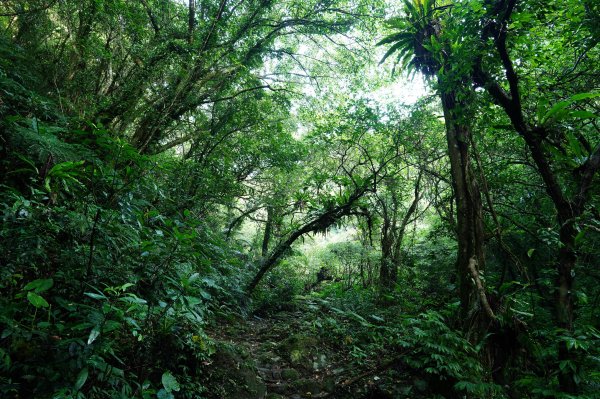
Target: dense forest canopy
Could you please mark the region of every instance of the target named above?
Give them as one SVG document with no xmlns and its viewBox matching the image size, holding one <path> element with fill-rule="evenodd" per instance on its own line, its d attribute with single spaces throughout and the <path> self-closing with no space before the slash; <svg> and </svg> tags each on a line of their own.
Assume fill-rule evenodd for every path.
<svg viewBox="0 0 600 399">
<path fill-rule="evenodd" d="M 600 182 L 600 4 L 593 0 L 287 0 L 2 0 L 0 7 L 0 398 L 595 398 L 600 397 Z"/>
</svg>

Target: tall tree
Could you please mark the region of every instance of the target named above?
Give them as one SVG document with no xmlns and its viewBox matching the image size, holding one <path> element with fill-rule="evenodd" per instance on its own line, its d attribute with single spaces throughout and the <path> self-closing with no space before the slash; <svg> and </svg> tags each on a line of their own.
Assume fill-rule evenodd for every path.
<svg viewBox="0 0 600 399">
<path fill-rule="evenodd" d="M 597 172 L 600 168 L 600 143 L 590 139 L 600 132 L 595 124 L 582 124 L 579 120 L 598 117 L 593 113 L 582 109 L 572 111 L 571 106 L 584 104 L 600 95 L 596 93 L 575 93 L 550 107 L 539 106 L 540 113 L 532 115 L 528 110 L 531 105 L 526 102 L 536 99 L 530 94 L 524 97 L 522 90 L 527 79 L 522 76 L 525 72 L 524 67 L 515 66 L 514 58 L 524 59 L 520 63 L 528 65 L 527 58 L 533 56 L 515 39 L 511 40 L 510 23 L 532 15 L 534 11 L 525 6 L 517 9 L 517 0 L 500 0 L 490 4 L 481 20 L 471 20 L 471 24 L 485 27 L 480 31 L 481 43 L 490 43 L 489 47 L 481 48 L 474 60 L 473 77 L 475 84 L 485 89 L 492 99 L 505 113 L 514 129 L 524 140 L 544 184 L 546 192 L 554 205 L 559 235 L 558 258 L 556 262 L 557 277 L 555 286 L 556 298 L 555 314 L 557 326 L 568 334 L 572 334 L 574 330 L 574 275 L 578 256 L 577 251 L 578 224 L 585 211 Z M 570 4 L 572 14 L 580 16 L 572 22 L 591 45 L 582 52 L 579 59 L 561 76 L 550 76 L 550 85 L 557 85 L 565 79 L 579 79 L 583 87 L 574 86 L 574 90 L 588 90 L 598 83 L 598 74 L 586 76 L 590 57 L 588 53 L 599 43 L 585 23 L 586 6 L 579 4 Z M 560 367 L 559 382 L 563 392 L 573 393 L 578 390 L 573 367 Z M 566 340 L 561 340 L 558 347 L 559 361 L 574 364 L 575 359 Z M 545 20 L 555 13 L 552 5 L 535 11 Z M 568 156 L 577 154 L 581 157 L 575 163 L 565 162 Z M 548 41 L 551 36 L 547 35 L 542 39 L 557 46 L 559 39 Z M 564 62 L 556 57 L 547 60 L 556 63 Z M 504 78 L 497 72 L 500 67 L 504 72 Z M 574 124 L 578 133 L 569 132 Z M 564 121 L 571 119 L 570 123 L 565 126 Z M 551 67 L 543 64 L 542 69 Z M 564 52 L 568 46 L 561 47 Z M 560 172 L 566 169 L 568 173 Z"/>
<path fill-rule="evenodd" d="M 447 145 L 456 207 L 458 252 L 457 257 L 457 269 L 461 307 L 461 314 L 467 328 L 471 327 L 470 315 L 484 313 L 474 311 L 481 305 L 484 310 L 486 300 L 478 295 L 477 287 L 474 282 L 474 274 L 484 269 L 485 264 L 483 219 L 480 192 L 475 174 L 471 165 L 470 144 L 472 133 L 468 121 L 466 97 L 468 96 L 468 81 L 448 67 L 452 54 L 452 47 L 443 37 L 444 22 L 442 18 L 450 5 L 441 5 L 433 0 L 405 0 L 403 4 L 405 16 L 390 20 L 391 27 L 397 31 L 380 41 L 378 45 L 391 44 L 382 61 L 397 52 L 397 61 L 404 67 L 418 71 L 428 79 L 435 79 L 445 119 Z M 474 333 L 478 338 L 482 337 L 479 326 Z M 487 312 L 484 317 L 490 318 L 494 315 Z"/>
</svg>

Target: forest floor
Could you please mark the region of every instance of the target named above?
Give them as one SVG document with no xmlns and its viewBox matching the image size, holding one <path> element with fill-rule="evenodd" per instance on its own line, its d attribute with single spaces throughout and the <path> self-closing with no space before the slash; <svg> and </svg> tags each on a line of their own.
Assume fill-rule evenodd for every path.
<svg viewBox="0 0 600 399">
<path fill-rule="evenodd" d="M 311 300 L 295 301 L 293 308 L 269 313 L 262 317 L 252 316 L 228 322 L 209 334 L 219 344 L 210 366 L 213 371 L 208 376 L 208 385 L 215 398 L 246 399 L 357 398 L 372 398 L 405 397 L 397 383 L 391 387 L 390 382 L 397 381 L 402 366 L 393 362 L 384 362 L 380 359 L 362 358 L 351 336 L 341 337 L 325 333 L 318 318 L 313 318 L 316 306 Z M 336 322 L 333 317 L 328 316 L 330 321 Z"/>
</svg>

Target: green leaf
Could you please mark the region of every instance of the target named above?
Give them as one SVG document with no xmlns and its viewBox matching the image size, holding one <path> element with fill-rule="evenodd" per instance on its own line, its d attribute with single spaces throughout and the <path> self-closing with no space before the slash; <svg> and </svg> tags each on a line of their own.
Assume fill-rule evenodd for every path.
<svg viewBox="0 0 600 399">
<path fill-rule="evenodd" d="M 87 343 L 89 345 L 93 343 L 97 338 L 100 334 L 100 328 L 99 326 L 95 326 L 90 333 Z"/>
<path fill-rule="evenodd" d="M 180 386 L 175 377 L 168 371 L 167 371 L 165 372 L 164 372 L 161 379 L 164 389 L 168 392 L 174 391 L 178 391 L 180 390 Z"/>
<path fill-rule="evenodd" d="M 407 32 L 400 32 L 384 37 L 383 39 L 376 43 L 376 47 L 384 44 L 388 44 L 408 39 L 412 39 L 413 35 L 411 33 Z"/>
<path fill-rule="evenodd" d="M 206 277 L 208 278 L 203 278 L 202 281 L 207 287 L 216 288 L 218 287 L 214 280 L 210 278 Z"/>
<path fill-rule="evenodd" d="M 584 113 L 574 114 L 576 112 L 586 112 L 582 111 L 564 112 L 568 106 L 576 102 L 581 100 L 594 98 L 600 96 L 600 93 L 580 93 L 573 96 L 566 100 L 561 101 L 557 103 L 548 110 L 542 119 L 542 123 L 546 123 L 550 119 L 556 119 L 558 120 L 567 116 L 569 116 L 589 118 L 588 113 Z M 582 116 L 576 116 L 578 115 L 584 115 Z"/>
<path fill-rule="evenodd" d="M 575 244 L 579 244 L 579 243 L 584 236 L 585 236 L 587 229 L 582 229 L 576 236 L 574 240 L 575 242 Z"/>
<path fill-rule="evenodd" d="M 86 292 L 83 294 L 94 299 L 99 299 L 97 300 L 103 299 L 107 299 L 105 295 L 101 294 L 94 293 L 88 292 Z"/>
<path fill-rule="evenodd" d="M 421 15 L 417 9 L 412 2 L 408 0 L 404 0 L 405 9 L 407 13 L 408 16 L 413 19 L 420 19 Z"/>
<path fill-rule="evenodd" d="M 533 317 L 534 315 L 533 313 L 522 311 L 512 308 L 511 309 L 512 311 L 517 314 L 528 317 Z"/>
<path fill-rule="evenodd" d="M 124 284 L 120 287 L 121 291 L 124 291 L 133 286 L 135 285 L 132 283 L 126 283 Z"/>
<path fill-rule="evenodd" d="M 174 397 L 172 393 L 168 392 L 164 389 L 160 389 L 157 393 L 157 398 L 160 399 L 173 399 Z"/>
<path fill-rule="evenodd" d="M 196 281 L 200 276 L 200 274 L 198 273 L 194 273 L 187 279 L 187 283 L 188 285 Z"/>
<path fill-rule="evenodd" d="M 86 367 L 81 370 L 74 385 L 74 391 L 78 391 L 82 388 L 86 381 L 89 375 L 88 368 Z"/>
<path fill-rule="evenodd" d="M 51 279 L 39 279 L 29 282 L 23 289 L 23 290 L 28 291 L 32 290 L 38 293 L 46 291 L 52 287 L 53 285 L 53 279 L 49 278 Z"/>
<path fill-rule="evenodd" d="M 590 119 L 599 118 L 600 116 L 588 111 L 574 111 L 570 113 L 571 118 L 572 117 L 584 119 Z"/>
<path fill-rule="evenodd" d="M 202 290 L 199 291 L 199 292 L 202 297 L 207 300 L 209 300 L 213 297 L 212 296 L 209 292 Z"/>
<path fill-rule="evenodd" d="M 183 296 L 184 304 L 185 302 L 186 306 L 191 307 L 196 306 L 202 304 L 202 300 L 197 297 L 189 296 Z"/>
<path fill-rule="evenodd" d="M 384 322 L 385 320 L 385 319 L 379 316 L 375 315 L 370 315 L 371 318 L 376 321 L 380 322 Z"/>
<path fill-rule="evenodd" d="M 402 49 L 406 47 L 406 44 L 403 42 L 397 42 L 387 50 L 387 51 L 384 55 L 379 63 L 381 64 L 384 63 L 387 58 L 391 55 L 397 51 Z"/>
<path fill-rule="evenodd" d="M 48 302 L 42 297 L 34 292 L 30 292 L 27 294 L 27 298 L 31 304 L 37 308 L 44 307 L 44 308 L 49 306 Z"/>
<path fill-rule="evenodd" d="M 542 98 L 538 104 L 537 107 L 537 119 L 539 123 L 543 123 L 546 110 L 549 105 L 548 99 Z"/>
<path fill-rule="evenodd" d="M 35 171 L 36 174 L 39 174 L 39 171 L 34 162 L 28 158 L 27 158 L 24 156 L 19 154 L 15 154 L 17 157 L 26 163 L 31 167 L 32 171 Z"/>
<path fill-rule="evenodd" d="M 582 148 L 581 143 L 577 139 L 572 132 L 568 131 L 565 135 L 566 140 L 567 138 L 567 143 L 568 147 L 572 152 L 574 154 L 578 157 L 582 157 L 584 149 Z"/>
<path fill-rule="evenodd" d="M 66 162 L 58 163 L 51 168 L 47 175 L 57 177 L 72 177 L 72 175 L 76 175 L 80 172 L 76 169 L 80 167 L 84 164 L 84 161 L 68 161 Z"/>
<path fill-rule="evenodd" d="M 530 259 L 535 251 L 535 248 L 532 248 L 527 251 L 527 255 Z"/>
<path fill-rule="evenodd" d="M 580 93 L 572 96 L 570 99 L 573 102 L 582 100 L 587 99 L 595 98 L 600 96 L 600 92 L 589 92 L 585 93 Z"/>
</svg>

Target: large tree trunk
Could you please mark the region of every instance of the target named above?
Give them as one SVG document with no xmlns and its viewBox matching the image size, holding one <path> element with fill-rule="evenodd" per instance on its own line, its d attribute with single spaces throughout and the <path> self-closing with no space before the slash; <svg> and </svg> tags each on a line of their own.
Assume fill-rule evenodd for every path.
<svg viewBox="0 0 600 399">
<path fill-rule="evenodd" d="M 188 0 L 188 43 L 192 45 L 194 36 L 194 31 L 196 24 L 196 7 L 195 0 Z"/>
<path fill-rule="evenodd" d="M 459 294 L 461 306 L 461 317 L 465 328 L 475 327 L 472 336 L 474 340 L 480 339 L 480 329 L 483 325 L 481 321 L 473 323 L 472 316 L 484 314 L 480 312 L 476 312 L 478 305 L 477 287 L 473 284 L 469 264 L 473 257 L 476 261 L 478 271 L 483 270 L 485 265 L 484 244 L 484 234 L 480 193 L 469 159 L 469 145 L 471 132 L 467 126 L 458 122 L 457 107 L 455 92 L 441 94 L 442 103 L 446 125 L 446 131 L 449 157 L 451 166 L 451 173 L 457 212 L 457 239 L 458 243 L 457 270 Z"/>
<path fill-rule="evenodd" d="M 393 289 L 397 279 L 397 267 L 399 266 L 394 263 L 393 254 L 393 240 L 391 236 L 391 232 L 382 233 L 381 246 L 381 252 L 382 250 L 379 279 L 380 288 L 385 291 Z"/>
<path fill-rule="evenodd" d="M 561 246 L 559 250 L 559 256 L 557 268 L 556 297 L 556 321 L 558 327 L 569 333 L 573 333 L 574 311 L 574 306 L 572 293 L 573 285 L 573 274 L 577 258 L 575 247 L 575 243 L 576 231 L 573 222 L 573 217 L 562 224 L 559 234 Z M 577 393 L 577 387 L 574 374 L 569 366 L 559 371 L 558 377 L 561 390 L 568 393 Z M 570 351 L 565 340 L 560 340 L 558 348 L 558 357 L 559 361 L 574 361 L 574 356 Z"/>
</svg>

